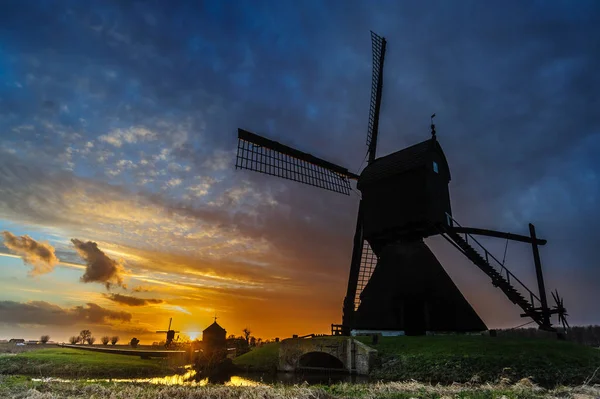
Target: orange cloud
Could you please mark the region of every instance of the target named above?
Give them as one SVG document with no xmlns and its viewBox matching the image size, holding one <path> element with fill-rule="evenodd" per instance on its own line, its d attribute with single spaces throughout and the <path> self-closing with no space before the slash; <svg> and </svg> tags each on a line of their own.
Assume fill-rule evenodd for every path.
<svg viewBox="0 0 600 399">
<path fill-rule="evenodd" d="M 48 243 L 38 242 L 27 235 L 20 236 L 16 236 L 7 231 L 3 231 L 2 235 L 4 239 L 4 244 L 8 249 L 22 257 L 24 263 L 29 264 L 33 267 L 29 274 L 33 276 L 44 274 L 51 272 L 59 261 L 55 254 L 55 250 L 53 246 Z"/>
<path fill-rule="evenodd" d="M 159 304 L 165 302 L 160 299 L 148 299 L 131 296 L 119 294 L 112 294 L 110 295 L 105 295 L 105 297 L 114 302 L 130 306 L 142 306 L 150 304 Z"/>
</svg>

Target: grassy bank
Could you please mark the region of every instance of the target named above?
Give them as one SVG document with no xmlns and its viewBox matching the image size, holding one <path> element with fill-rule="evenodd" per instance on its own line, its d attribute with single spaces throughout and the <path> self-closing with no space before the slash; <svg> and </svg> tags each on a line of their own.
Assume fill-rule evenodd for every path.
<svg viewBox="0 0 600 399">
<path fill-rule="evenodd" d="M 371 374 L 372 378 L 387 381 L 405 381 L 416 380 L 421 382 L 445 384 L 475 382 L 497 382 L 503 380 L 515 382 L 523 378 L 528 378 L 544 386 L 571 385 L 579 385 L 585 382 L 600 384 L 600 369 L 592 379 L 595 370 L 600 367 L 600 350 L 568 342 L 544 339 L 509 338 L 478 336 L 423 336 L 419 337 L 382 337 L 377 345 L 371 345 L 371 339 L 364 336 L 358 339 L 378 350 L 378 362 Z M 270 344 L 254 350 L 235 359 L 234 363 L 243 369 L 254 371 L 273 371 L 277 368 L 279 344 Z"/>
<path fill-rule="evenodd" d="M 568 385 L 579 385 L 590 379 L 600 364 L 600 350 L 564 341 L 541 339 L 486 337 L 487 336 L 439 336 L 423 337 L 382 337 L 377 345 L 370 345 L 378 350 L 381 364 L 372 372 L 372 377 L 387 380 L 409 380 L 413 379 L 424 382 L 446 383 L 475 381 L 484 382 L 494 382 L 504 378 L 514 382 L 522 378 L 529 378 L 537 383 L 545 386 Z M 588 383 L 600 383 L 600 371 Z M 360 338 L 364 343 L 370 344 L 371 340 L 367 338 Z"/>
<path fill-rule="evenodd" d="M 238 357 L 233 360 L 233 363 L 240 368 L 249 371 L 257 371 L 274 372 L 277 370 L 279 349 L 280 344 L 273 342 L 254 349 L 249 352 Z"/>
<path fill-rule="evenodd" d="M 0 398 L 63 398 L 127 399 L 131 398 L 142 399 L 158 398 L 185 399 L 215 398 L 278 399 L 290 398 L 303 399 L 371 398 L 386 399 L 422 398 L 433 399 L 439 398 L 504 399 L 568 398 L 589 399 L 600 397 L 600 389 L 591 387 L 562 388 L 547 390 L 537 387 L 525 382 L 513 385 L 467 385 L 435 386 L 417 383 L 340 384 L 329 386 L 268 386 L 264 385 L 254 386 L 223 386 L 213 385 L 196 387 L 125 383 L 45 382 L 35 382 L 23 377 L 13 377 L 0 376 Z"/>
<path fill-rule="evenodd" d="M 134 356 L 119 355 L 65 348 L 49 348 L 15 354 L 0 355 L 0 374 L 18 374 L 42 377 L 97 378 L 135 377 L 150 376 L 158 376 L 173 373 L 178 365 L 172 363 L 167 359 L 144 359 Z"/>
</svg>

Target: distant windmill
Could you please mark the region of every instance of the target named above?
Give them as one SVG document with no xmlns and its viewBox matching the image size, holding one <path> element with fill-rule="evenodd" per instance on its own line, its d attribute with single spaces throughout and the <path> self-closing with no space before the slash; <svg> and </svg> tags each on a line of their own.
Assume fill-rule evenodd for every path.
<svg viewBox="0 0 600 399">
<path fill-rule="evenodd" d="M 165 348 L 169 348 L 173 341 L 175 337 L 175 333 L 179 333 L 180 331 L 171 330 L 172 318 L 170 318 L 169 325 L 167 330 L 164 330 L 156 331 L 156 333 L 166 333 L 166 337 Z"/>
<path fill-rule="evenodd" d="M 361 193 L 347 288 L 341 325 L 332 325 L 332 334 L 391 331 L 411 335 L 423 335 L 429 332 L 459 332 L 480 331 L 488 329 L 422 239 L 440 234 L 490 278 L 493 286 L 499 288 L 509 300 L 521 308 L 521 316 L 531 318 L 541 329 L 556 332 L 549 318 L 555 314 L 565 329 L 567 312 L 557 292 L 552 294 L 557 306 L 550 307 L 547 301 L 538 247 L 547 241 L 536 237 L 534 225 L 529 224 L 530 236 L 462 226 L 453 218 L 450 203 L 450 167 L 437 137 L 434 122 L 435 113 L 431 115 L 431 138 L 382 157 L 376 156 L 380 108 L 382 98 L 384 58 L 387 44 L 386 39 L 372 32 L 373 68 L 367 139 L 368 166 L 358 175 L 343 167 L 299 150 L 239 128 L 236 167 L 291 180 L 346 195 L 352 190 L 349 180 L 357 180 L 357 187 Z M 475 239 L 475 235 L 499 238 L 531 244 L 538 286 L 537 294 L 522 282 Z"/>
</svg>

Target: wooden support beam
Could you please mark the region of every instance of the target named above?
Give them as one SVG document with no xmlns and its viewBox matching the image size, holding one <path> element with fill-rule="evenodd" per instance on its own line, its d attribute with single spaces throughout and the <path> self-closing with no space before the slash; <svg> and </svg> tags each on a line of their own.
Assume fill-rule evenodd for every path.
<svg viewBox="0 0 600 399">
<path fill-rule="evenodd" d="M 532 244 L 532 248 L 537 279 L 540 299 L 542 309 L 543 325 L 542 327 L 552 328 L 549 320 L 550 315 L 547 303 L 544 281 L 543 278 L 541 262 L 537 244 L 536 234 L 534 225 L 530 223 L 529 227 Z"/>
</svg>

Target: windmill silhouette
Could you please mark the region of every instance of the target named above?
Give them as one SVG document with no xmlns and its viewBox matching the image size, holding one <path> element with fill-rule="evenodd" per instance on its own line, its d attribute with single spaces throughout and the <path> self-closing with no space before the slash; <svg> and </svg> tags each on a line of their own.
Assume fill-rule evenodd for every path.
<svg viewBox="0 0 600 399">
<path fill-rule="evenodd" d="M 156 331 L 156 333 L 166 333 L 166 335 L 165 348 L 169 348 L 173 342 L 175 338 L 175 334 L 181 332 L 179 331 L 171 330 L 172 318 L 170 318 L 168 328 L 169 329 L 165 330 Z"/>
<path fill-rule="evenodd" d="M 534 225 L 529 224 L 530 236 L 461 226 L 452 215 L 449 188 L 451 177 L 447 159 L 438 140 L 432 114 L 430 137 L 421 142 L 380 158 L 376 156 L 383 83 L 383 70 L 387 43 L 385 38 L 371 32 L 373 55 L 373 70 L 366 145 L 369 165 L 358 175 L 341 166 L 243 129 L 239 129 L 236 167 L 275 176 L 346 195 L 351 192 L 350 180 L 355 180 L 362 195 L 359 204 L 348 282 L 341 325 L 332 324 L 332 334 L 346 334 L 363 331 L 390 331 L 418 335 L 428 332 L 479 331 L 488 329 L 422 239 L 440 234 L 491 279 L 493 286 L 501 289 L 508 299 L 522 309 L 521 317 L 529 317 L 543 330 L 556 331 L 550 321 L 550 316 L 557 313 L 560 323 L 566 324 L 566 310 L 558 294 L 553 294 L 557 306 L 551 309 L 547 302 L 538 247 L 547 241 L 536 237 Z M 476 234 L 531 244 L 538 283 L 538 294 L 529 288 L 475 239 Z"/>
</svg>

